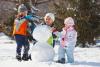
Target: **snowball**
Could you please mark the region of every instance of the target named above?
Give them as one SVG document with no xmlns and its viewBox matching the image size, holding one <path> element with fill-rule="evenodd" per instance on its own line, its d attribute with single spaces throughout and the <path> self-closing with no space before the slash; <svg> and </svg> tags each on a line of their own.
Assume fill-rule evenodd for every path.
<svg viewBox="0 0 100 67">
<path fill-rule="evenodd" d="M 53 61 L 53 59 L 55 55 L 55 53 L 53 47 L 51 47 L 48 43 L 44 43 L 38 42 L 33 46 L 32 50 L 32 54 L 31 52 L 32 56 L 32 61 L 41 62 Z"/>
<path fill-rule="evenodd" d="M 33 33 L 33 37 L 39 42 L 46 42 L 52 34 L 49 27 L 46 25 L 39 25 L 34 29 Z"/>
</svg>

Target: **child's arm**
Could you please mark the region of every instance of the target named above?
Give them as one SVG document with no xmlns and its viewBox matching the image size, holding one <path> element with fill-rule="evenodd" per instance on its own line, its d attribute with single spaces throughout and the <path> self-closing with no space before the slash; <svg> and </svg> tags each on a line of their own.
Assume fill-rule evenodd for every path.
<svg viewBox="0 0 100 67">
<path fill-rule="evenodd" d="M 60 43 L 61 41 L 61 46 L 64 47 L 65 45 L 65 44 L 66 32 L 64 29 L 61 33 L 61 39 Z"/>
<path fill-rule="evenodd" d="M 73 31 L 69 32 L 69 33 L 67 37 L 68 41 L 71 42 L 76 42 L 77 40 L 77 32 L 76 31 Z"/>
</svg>

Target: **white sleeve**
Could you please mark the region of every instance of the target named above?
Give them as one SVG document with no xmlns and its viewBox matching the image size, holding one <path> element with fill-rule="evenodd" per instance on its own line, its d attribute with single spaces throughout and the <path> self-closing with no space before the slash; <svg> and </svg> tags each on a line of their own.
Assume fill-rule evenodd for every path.
<svg viewBox="0 0 100 67">
<path fill-rule="evenodd" d="M 73 42 L 73 41 L 76 42 L 77 40 L 77 32 L 75 31 L 71 31 L 70 33 L 69 31 L 67 37 L 68 41 Z"/>
</svg>

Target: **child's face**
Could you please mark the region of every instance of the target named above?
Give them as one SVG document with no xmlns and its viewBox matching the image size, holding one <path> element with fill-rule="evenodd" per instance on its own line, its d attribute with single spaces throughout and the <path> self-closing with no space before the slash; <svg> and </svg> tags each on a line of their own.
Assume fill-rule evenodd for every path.
<svg viewBox="0 0 100 67">
<path fill-rule="evenodd" d="M 65 29 L 69 28 L 70 26 L 71 28 L 71 25 L 65 24 Z"/>
<path fill-rule="evenodd" d="M 23 11 L 25 12 L 20 12 L 19 15 L 22 16 L 26 16 L 27 15 L 27 11 Z"/>
<path fill-rule="evenodd" d="M 45 20 L 45 23 L 48 25 L 52 25 L 53 21 L 52 20 L 48 15 Z"/>
</svg>

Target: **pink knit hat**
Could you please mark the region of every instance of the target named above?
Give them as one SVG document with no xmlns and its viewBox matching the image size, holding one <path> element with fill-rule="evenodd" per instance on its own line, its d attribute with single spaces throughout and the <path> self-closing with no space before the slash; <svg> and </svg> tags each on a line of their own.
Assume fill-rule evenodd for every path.
<svg viewBox="0 0 100 67">
<path fill-rule="evenodd" d="M 64 20 L 64 24 L 73 26 L 74 25 L 75 25 L 74 21 L 72 17 L 69 17 Z"/>
</svg>

